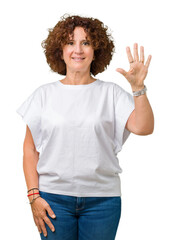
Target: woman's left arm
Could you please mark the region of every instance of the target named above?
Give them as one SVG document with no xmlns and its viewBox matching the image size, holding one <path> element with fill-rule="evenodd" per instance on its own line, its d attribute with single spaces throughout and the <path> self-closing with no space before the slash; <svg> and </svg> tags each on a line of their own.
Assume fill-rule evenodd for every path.
<svg viewBox="0 0 170 240">
<path fill-rule="evenodd" d="M 154 129 L 154 117 L 152 109 L 148 99 L 146 93 L 145 94 L 138 96 L 134 96 L 135 108 L 135 109 L 131 114 L 126 124 L 126 129 L 138 135 L 145 135 L 152 134 Z M 133 58 L 129 47 L 126 48 L 126 50 L 128 58 L 130 65 L 130 69 L 127 73 L 124 69 L 119 68 L 115 70 L 120 73 L 127 79 L 131 86 L 133 92 L 134 91 L 138 91 L 144 88 L 144 81 L 146 77 L 148 72 L 148 68 L 151 60 L 151 56 L 150 54 L 144 66 L 144 47 L 140 46 L 140 60 L 139 62 L 138 50 L 138 46 L 136 42 L 134 45 L 134 58 Z"/>
</svg>

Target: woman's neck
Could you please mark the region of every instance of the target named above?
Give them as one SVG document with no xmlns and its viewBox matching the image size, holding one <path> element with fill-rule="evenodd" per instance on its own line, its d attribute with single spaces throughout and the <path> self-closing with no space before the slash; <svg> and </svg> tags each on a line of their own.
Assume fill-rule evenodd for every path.
<svg viewBox="0 0 170 240">
<path fill-rule="evenodd" d="M 69 72 L 71 73 L 67 73 L 65 78 L 61 80 L 60 81 L 65 84 L 76 85 L 88 84 L 95 81 L 96 79 L 91 76 L 89 72 L 88 73 L 76 72 L 71 72 L 73 73 Z"/>
</svg>

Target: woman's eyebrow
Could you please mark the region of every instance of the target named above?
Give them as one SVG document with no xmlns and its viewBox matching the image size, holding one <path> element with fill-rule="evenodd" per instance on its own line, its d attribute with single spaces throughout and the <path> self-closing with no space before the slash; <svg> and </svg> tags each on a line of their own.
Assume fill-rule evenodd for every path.
<svg viewBox="0 0 170 240">
<path fill-rule="evenodd" d="M 84 41 L 90 41 L 90 39 L 82 39 L 81 42 Z M 76 41 L 73 39 L 69 39 L 69 41 Z"/>
</svg>

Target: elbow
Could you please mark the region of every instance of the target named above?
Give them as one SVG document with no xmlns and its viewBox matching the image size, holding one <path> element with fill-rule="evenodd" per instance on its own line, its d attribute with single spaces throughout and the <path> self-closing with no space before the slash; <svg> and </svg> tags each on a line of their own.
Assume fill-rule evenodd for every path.
<svg viewBox="0 0 170 240">
<path fill-rule="evenodd" d="M 152 123 L 147 135 L 151 135 L 154 131 L 154 121 L 153 119 L 153 123 Z"/>
<path fill-rule="evenodd" d="M 140 131 L 139 130 L 138 135 L 146 136 L 147 135 L 151 135 L 154 131 L 154 127 L 149 129 L 146 130 L 146 129 L 142 131 Z"/>
<path fill-rule="evenodd" d="M 152 122 L 151 120 L 150 123 L 146 125 L 141 126 L 143 127 L 138 128 L 138 135 L 149 135 L 153 134 L 154 130 L 154 118 Z"/>
<path fill-rule="evenodd" d="M 146 135 L 151 135 L 153 132 L 153 130 L 150 131 L 145 134 Z"/>
<path fill-rule="evenodd" d="M 154 126 L 153 126 L 150 132 L 151 135 L 154 131 Z"/>
<path fill-rule="evenodd" d="M 153 134 L 154 130 L 154 128 L 152 128 L 150 132 L 147 134 L 149 135 Z"/>
</svg>

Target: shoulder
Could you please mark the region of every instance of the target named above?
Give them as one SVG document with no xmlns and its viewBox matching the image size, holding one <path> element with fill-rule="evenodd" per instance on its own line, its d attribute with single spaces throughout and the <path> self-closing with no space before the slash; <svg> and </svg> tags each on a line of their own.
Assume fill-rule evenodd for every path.
<svg viewBox="0 0 170 240">
<path fill-rule="evenodd" d="M 107 88 L 114 88 L 116 84 L 112 81 L 106 81 L 99 79 L 97 80 L 99 80 L 99 84 L 97 85 Z"/>
<path fill-rule="evenodd" d="M 53 88 L 54 90 L 55 82 L 49 82 L 51 83 L 46 83 L 39 86 L 34 89 L 32 93 L 28 96 L 27 101 L 28 102 L 33 102 L 37 104 L 39 104 L 39 106 L 43 107 L 47 97 L 51 95 L 52 91 Z"/>
<path fill-rule="evenodd" d="M 106 88 L 111 89 L 112 89 L 113 93 L 115 96 L 119 96 L 121 94 L 126 94 L 126 90 L 124 90 L 121 86 L 116 83 L 112 81 L 106 81 L 100 80 L 100 85 L 101 85 Z"/>
<path fill-rule="evenodd" d="M 120 107 L 120 104 L 124 106 L 124 104 L 130 104 L 134 105 L 134 100 L 132 94 L 128 91 L 118 84 L 112 81 L 102 81 L 101 79 L 101 84 L 107 88 L 107 93 L 112 95 L 114 99 L 114 103 L 117 104 L 118 102 Z"/>
<path fill-rule="evenodd" d="M 36 88 L 36 90 L 41 91 L 45 91 L 46 89 L 50 89 L 49 88 L 54 86 L 55 84 L 56 86 L 56 82 L 48 82 L 50 83 L 45 83 Z"/>
<path fill-rule="evenodd" d="M 102 84 L 104 86 L 112 87 L 118 89 L 123 89 L 121 86 L 116 83 L 112 81 L 106 81 L 99 79 L 101 85 Z"/>
<path fill-rule="evenodd" d="M 45 93 L 52 91 L 52 88 L 53 90 L 56 86 L 56 82 L 49 82 L 51 83 L 46 83 L 41 85 L 35 89 L 33 93 L 38 96 L 42 96 L 43 97 Z"/>
</svg>

